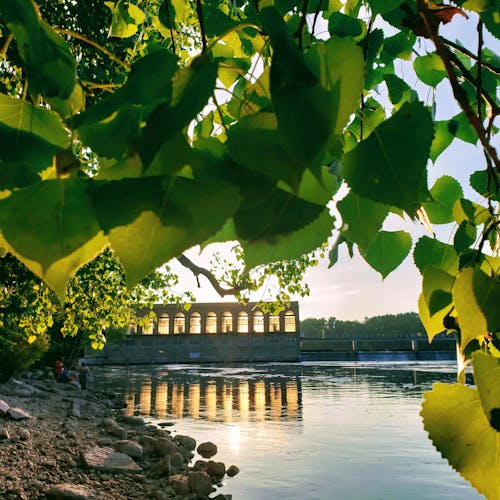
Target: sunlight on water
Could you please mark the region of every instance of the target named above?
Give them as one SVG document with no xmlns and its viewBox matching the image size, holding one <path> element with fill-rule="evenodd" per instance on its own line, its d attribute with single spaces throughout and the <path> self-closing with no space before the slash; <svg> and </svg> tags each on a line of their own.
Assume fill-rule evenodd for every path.
<svg viewBox="0 0 500 500">
<path fill-rule="evenodd" d="M 127 403 L 126 413 L 140 415 L 152 422 L 175 421 L 174 432 L 191 435 L 199 442 L 210 440 L 217 444 L 219 451 L 214 459 L 240 468 L 240 474 L 226 481 L 222 492 L 231 493 L 234 498 L 265 500 L 279 496 L 286 500 L 301 499 L 395 499 L 471 499 L 482 498 L 444 462 L 428 440 L 419 415 L 422 391 L 430 390 L 434 381 L 455 381 L 454 366 L 447 363 L 323 363 L 243 365 L 232 367 L 179 365 L 145 367 L 95 368 L 98 385 L 122 393 Z"/>
</svg>

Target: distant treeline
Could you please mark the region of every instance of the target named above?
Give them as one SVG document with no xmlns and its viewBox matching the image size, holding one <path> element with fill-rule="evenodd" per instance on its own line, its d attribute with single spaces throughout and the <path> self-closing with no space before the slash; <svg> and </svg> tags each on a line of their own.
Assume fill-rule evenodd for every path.
<svg viewBox="0 0 500 500">
<path fill-rule="evenodd" d="M 300 322 L 300 331 L 303 332 L 306 339 L 363 338 L 378 338 L 425 337 L 425 331 L 417 313 L 409 312 L 410 313 L 391 314 L 366 318 L 362 321 L 345 321 L 332 317 L 327 319 L 323 318 L 309 318 Z"/>
</svg>

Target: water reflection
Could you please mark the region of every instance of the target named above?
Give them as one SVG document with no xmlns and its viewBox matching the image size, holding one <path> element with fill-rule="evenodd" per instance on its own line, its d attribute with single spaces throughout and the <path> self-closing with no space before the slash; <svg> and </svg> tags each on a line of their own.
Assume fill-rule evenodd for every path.
<svg viewBox="0 0 500 500">
<path fill-rule="evenodd" d="M 232 422 L 298 420 L 302 419 L 301 406 L 301 386 L 299 380 L 270 380 L 266 379 L 254 380 L 226 380 L 222 378 L 200 378 L 196 380 L 187 376 L 185 380 L 178 376 L 172 381 L 163 380 L 161 374 L 154 377 L 147 376 L 132 381 L 124 391 L 124 398 L 127 405 L 124 413 L 131 415 L 151 416 L 160 419 L 181 418 L 202 419 L 211 421 Z"/>
</svg>

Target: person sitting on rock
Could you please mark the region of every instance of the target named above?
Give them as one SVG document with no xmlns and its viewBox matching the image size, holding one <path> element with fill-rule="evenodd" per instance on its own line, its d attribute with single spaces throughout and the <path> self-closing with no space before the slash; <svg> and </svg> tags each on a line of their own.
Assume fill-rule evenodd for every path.
<svg viewBox="0 0 500 500">
<path fill-rule="evenodd" d="M 69 380 L 68 376 L 67 371 L 64 365 L 64 362 L 60 360 L 57 360 L 53 371 L 57 382 L 66 382 Z"/>
</svg>

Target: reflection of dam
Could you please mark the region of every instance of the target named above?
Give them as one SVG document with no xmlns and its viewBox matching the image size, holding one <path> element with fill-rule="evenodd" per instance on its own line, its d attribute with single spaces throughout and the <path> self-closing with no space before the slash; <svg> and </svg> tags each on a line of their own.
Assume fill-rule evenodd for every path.
<svg viewBox="0 0 500 500">
<path fill-rule="evenodd" d="M 216 420 L 225 422 L 277 420 L 298 420 L 302 418 L 300 381 L 295 379 L 281 380 L 247 380 L 203 379 L 174 381 L 148 378 L 143 380 L 134 387 L 130 387 L 125 393 L 125 400 L 128 406 L 125 411 L 129 415 L 137 414 L 162 419 L 174 418 L 179 419 L 187 417 L 194 419 Z"/>
</svg>

